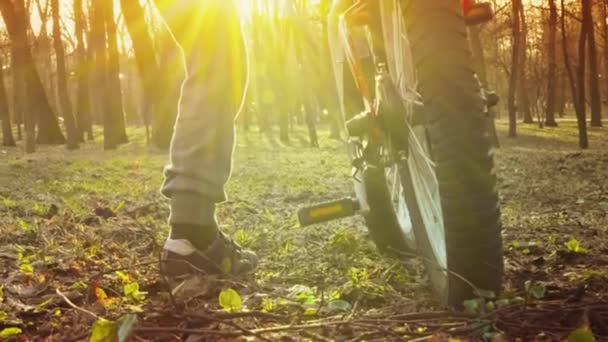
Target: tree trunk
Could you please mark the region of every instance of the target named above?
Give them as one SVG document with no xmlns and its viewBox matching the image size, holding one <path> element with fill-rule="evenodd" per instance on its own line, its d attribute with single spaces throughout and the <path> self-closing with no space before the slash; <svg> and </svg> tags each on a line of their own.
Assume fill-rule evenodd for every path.
<svg viewBox="0 0 608 342">
<path fill-rule="evenodd" d="M 25 83 L 23 67 L 23 61 L 18 58 L 19 54 L 18 44 L 11 44 L 11 59 L 12 81 L 12 91 L 13 107 L 13 117 L 17 126 L 17 136 L 18 140 L 22 140 L 22 124 L 24 124 L 25 116 L 25 100 L 24 102 L 25 94 Z M 35 131 L 31 131 L 31 136 L 35 137 Z M 35 129 L 35 125 L 31 127 Z"/>
<path fill-rule="evenodd" d="M 595 29 L 593 19 L 593 6 L 591 0 L 585 0 L 583 2 L 583 6 L 584 15 L 583 20 L 588 20 L 587 27 L 587 39 L 589 59 L 589 71 L 590 75 L 589 80 L 591 107 L 591 127 L 602 127 L 602 107 L 600 91 L 596 41 L 595 40 Z"/>
<path fill-rule="evenodd" d="M 128 142 L 125 125 L 125 119 L 120 78 L 120 65 L 117 41 L 117 33 L 116 24 L 114 20 L 114 0 L 102 0 L 102 11 L 105 25 L 107 42 L 108 61 L 106 70 L 107 74 L 107 82 L 109 94 L 109 110 L 108 114 L 110 118 L 111 136 L 112 142 L 107 145 L 107 147 L 104 142 L 104 148 L 114 148 L 121 144 Z"/>
<path fill-rule="evenodd" d="M 4 81 L 4 77 L 3 68 L 0 67 L 0 121 L 2 121 L 2 126 L 3 146 L 16 146 L 12 131 L 8 102 L 6 90 Z M 2 65 L 1 60 L 0 65 Z"/>
<path fill-rule="evenodd" d="M 567 96 L 567 89 L 569 85 L 568 77 L 564 74 L 565 70 L 558 74 L 557 81 L 557 92 L 556 90 L 557 96 L 556 111 L 560 118 L 563 118 L 565 115 Z"/>
<path fill-rule="evenodd" d="M 604 66 L 605 95 L 606 98 L 608 98 L 608 25 L 607 21 L 608 17 L 608 0 L 603 0 L 600 6 L 601 11 L 600 11 L 602 19 L 604 20 L 600 20 L 602 29 L 603 44 Z"/>
<path fill-rule="evenodd" d="M 28 0 L 26 3 L 26 9 L 25 13 L 30 13 L 29 8 L 35 4 L 38 12 L 38 18 L 40 29 L 38 36 L 33 39 L 32 52 L 39 74 L 45 92 L 48 96 L 49 103 L 53 109 L 58 108 L 57 103 L 57 99 L 56 88 L 53 83 L 53 65 L 51 56 L 52 52 L 52 43 L 47 30 L 50 11 L 50 1 L 45 1 L 43 6 L 42 0 Z M 33 36 L 33 29 L 28 22 L 28 34 Z"/>
<path fill-rule="evenodd" d="M 520 73 L 518 91 L 518 100 L 517 104 L 519 109 L 523 115 L 523 122 L 528 124 L 534 122 L 532 114 L 528 90 L 527 67 L 528 28 L 527 26 L 525 13 L 523 5 L 520 2 L 519 8 L 519 12 L 521 32 L 520 46 L 519 50 L 520 56 L 519 55 L 520 60 L 519 69 Z"/>
<path fill-rule="evenodd" d="M 487 76 L 487 72 L 484 52 L 480 36 L 480 28 L 476 26 L 469 28 L 469 39 L 473 56 L 473 61 L 474 69 L 478 76 L 483 88 L 486 90 L 490 89 Z M 493 109 L 489 107 L 489 111 L 486 125 L 486 129 L 494 147 L 498 148 L 500 146 L 496 129 L 495 120 L 495 114 Z"/>
<path fill-rule="evenodd" d="M 579 135 L 579 147 L 584 149 L 588 148 L 588 137 L 586 123 L 585 100 L 585 50 L 586 28 L 585 20 L 583 20 L 581 27 L 581 32 L 579 38 L 578 54 L 579 60 L 576 79 L 571 68 L 570 58 L 568 52 L 565 19 L 565 9 L 564 0 L 561 0 L 561 17 L 562 39 L 562 45 L 565 65 L 570 83 L 570 85 L 572 92 L 572 96 L 576 112 Z"/>
<path fill-rule="evenodd" d="M 545 112 L 545 125 L 549 127 L 557 127 L 557 123 L 555 119 L 556 96 L 557 76 L 556 40 L 557 28 L 557 17 L 558 15 L 555 0 L 549 0 L 549 6 L 550 10 L 548 26 L 549 31 L 548 34 L 548 48 L 547 57 L 548 61 L 547 84 L 546 111 Z"/>
<path fill-rule="evenodd" d="M 93 97 L 96 114 L 95 118 L 97 123 L 101 118 L 104 128 L 104 149 L 109 149 L 116 148 L 117 144 L 114 140 L 112 132 L 112 120 L 108 103 L 111 96 L 107 79 L 107 49 L 103 10 L 104 7 L 102 2 L 107 0 L 92 0 L 89 10 L 90 16 L 90 41 L 89 46 L 93 51 L 94 57 L 93 78 L 90 80 L 93 92 L 99 96 Z"/>
<path fill-rule="evenodd" d="M 306 124 L 308 129 L 310 146 L 314 148 L 319 148 L 318 136 L 316 128 L 316 117 L 315 112 L 312 101 L 313 101 L 312 97 L 306 96 L 304 104 L 305 116 Z"/>
<path fill-rule="evenodd" d="M 37 113 L 38 125 L 38 133 L 37 142 L 43 144 L 61 144 L 65 143 L 65 139 L 59 127 L 58 122 L 51 108 L 33 59 L 28 43 L 27 34 L 28 20 L 25 11 L 23 0 L 18 0 L 15 2 L 16 6 L 9 0 L 0 0 L 0 11 L 4 19 L 12 44 L 15 44 L 14 56 L 21 64 L 23 68 L 25 84 L 25 93 L 28 97 L 24 107 L 26 130 L 26 152 L 30 153 L 35 150 L 33 139 L 33 135 L 35 131 L 35 116 Z"/>
<path fill-rule="evenodd" d="M 72 111 L 72 106 L 70 102 L 68 90 L 65 62 L 65 55 L 61 33 L 59 7 L 59 0 L 51 0 L 51 8 L 53 24 L 53 38 L 57 68 L 56 83 L 59 99 L 60 107 L 63 113 L 67 136 L 67 149 L 74 149 L 78 148 L 78 137 L 76 125 Z"/>
<path fill-rule="evenodd" d="M 330 138 L 335 139 L 341 139 L 341 129 L 344 125 L 343 119 L 337 99 L 339 98 L 335 84 L 333 72 L 324 72 L 322 76 L 323 88 L 327 94 L 324 98 L 325 107 L 329 111 L 330 121 Z M 322 14 L 321 25 L 321 29 L 322 55 L 332 68 L 333 63 L 330 50 L 328 16 L 331 5 L 331 1 L 327 0 L 321 0 L 319 5 Z"/>
<path fill-rule="evenodd" d="M 175 119 L 174 111 L 162 105 L 168 100 L 159 89 L 158 77 L 163 73 L 155 56 L 155 51 L 153 41 L 146 24 L 144 10 L 138 1 L 126 0 L 119 0 L 126 25 L 132 41 L 136 61 L 143 87 L 144 97 L 144 116 L 145 120 L 151 117 L 153 121 L 152 128 L 152 141 L 157 148 L 165 149 L 169 147 Z"/>
<path fill-rule="evenodd" d="M 515 103 L 515 97 L 517 86 L 518 76 L 521 74 L 519 69 L 520 65 L 521 34 L 520 21 L 520 7 L 522 7 L 521 0 L 512 0 L 512 54 L 511 63 L 512 61 L 511 72 L 509 81 L 508 100 L 509 122 L 509 132 L 508 136 L 513 138 L 517 136 L 517 109 Z"/>
<path fill-rule="evenodd" d="M 84 133 L 86 132 L 88 136 L 88 140 L 93 140 L 91 116 L 91 108 L 89 88 L 89 81 L 91 69 L 90 65 L 93 59 L 90 53 L 86 50 L 85 43 L 86 24 L 82 5 L 82 0 L 74 0 L 74 11 L 75 31 L 77 42 L 76 54 L 77 62 L 77 69 L 76 74 L 77 80 L 76 121 L 78 140 L 84 142 Z"/>
</svg>

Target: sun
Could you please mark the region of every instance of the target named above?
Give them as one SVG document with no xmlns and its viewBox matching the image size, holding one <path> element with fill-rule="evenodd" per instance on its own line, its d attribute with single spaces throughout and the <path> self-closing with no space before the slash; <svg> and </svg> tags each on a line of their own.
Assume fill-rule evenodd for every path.
<svg viewBox="0 0 608 342">
<path fill-rule="evenodd" d="M 253 9 L 253 1 L 251 0 L 237 0 L 235 1 L 240 13 L 242 17 L 247 17 L 251 16 Z"/>
</svg>

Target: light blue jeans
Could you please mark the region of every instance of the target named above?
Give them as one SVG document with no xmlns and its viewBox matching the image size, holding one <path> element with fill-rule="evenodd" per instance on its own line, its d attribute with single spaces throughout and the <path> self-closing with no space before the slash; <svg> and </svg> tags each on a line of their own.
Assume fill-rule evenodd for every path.
<svg viewBox="0 0 608 342">
<path fill-rule="evenodd" d="M 234 120 L 240 111 L 247 86 L 248 67 L 246 50 L 238 12 L 232 0 L 174 0 L 158 6 L 177 43 L 182 49 L 187 76 L 182 86 L 176 122 L 170 150 L 170 162 L 165 169 L 165 181 L 160 192 L 171 199 L 171 215 L 169 220 L 171 224 L 215 225 L 215 204 L 226 199 L 224 187 L 230 176 L 235 136 Z"/>
</svg>

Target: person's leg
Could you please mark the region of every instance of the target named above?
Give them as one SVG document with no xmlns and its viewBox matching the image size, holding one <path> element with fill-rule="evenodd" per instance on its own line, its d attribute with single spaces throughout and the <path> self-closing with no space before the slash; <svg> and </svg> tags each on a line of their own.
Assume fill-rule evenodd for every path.
<svg viewBox="0 0 608 342">
<path fill-rule="evenodd" d="M 168 25 L 183 51 L 188 76 L 182 87 L 177 119 L 171 146 L 171 160 L 165 171 L 166 178 L 161 192 L 171 199 L 171 235 L 165 246 L 165 259 L 186 258 L 186 262 L 165 262 L 165 270 L 172 274 L 190 272 L 190 265 L 208 272 L 224 271 L 234 273 L 243 269 L 239 263 L 244 251 L 218 230 L 215 218 L 215 204 L 225 200 L 224 185 L 230 177 L 234 136 L 234 120 L 240 108 L 246 86 L 247 70 L 245 49 L 238 16 L 234 7 L 229 5 L 230 1 L 224 2 L 209 1 L 183 0 L 171 2 L 167 7 L 159 6 Z"/>
</svg>

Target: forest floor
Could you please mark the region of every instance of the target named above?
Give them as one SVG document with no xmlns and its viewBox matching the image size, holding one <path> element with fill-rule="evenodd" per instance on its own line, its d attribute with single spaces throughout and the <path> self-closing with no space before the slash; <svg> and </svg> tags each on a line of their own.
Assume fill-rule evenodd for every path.
<svg viewBox="0 0 608 342">
<path fill-rule="evenodd" d="M 62 147 L 42 147 L 30 156 L 16 149 L 0 149 L 0 340 L 12 338 L 19 341 L 75 341 L 88 339 L 94 326 L 95 337 L 134 329 L 134 340 L 185 341 L 249 340 L 314 341 L 430 340 L 459 339 L 532 340 L 560 340 L 576 329 L 589 324 L 599 341 L 608 337 L 608 135 L 606 129 L 590 129 L 591 150 L 578 150 L 575 124 L 569 121 L 558 128 L 540 129 L 533 125 L 521 125 L 518 139 L 505 139 L 506 124 L 498 123 L 502 146 L 496 153 L 506 266 L 505 291 L 501 298 L 468 303 L 469 313 L 447 313 L 436 305 L 418 260 L 400 261 L 379 255 L 367 235 L 360 217 L 304 228 L 298 226 L 295 212 L 301 206 L 352 195 L 350 173 L 343 142 L 326 139 L 327 132 L 321 132 L 321 149 L 308 148 L 304 131 L 293 133 L 290 145 L 253 131 L 239 134 L 233 177 L 228 187 L 230 198 L 219 210 L 220 227 L 261 255 L 261 264 L 253 279 L 207 279 L 194 290 L 188 283 L 171 297 L 158 273 L 159 252 L 167 232 L 168 203 L 158 195 L 166 154 L 146 148 L 140 131 L 132 131 L 132 142 L 116 151 L 104 152 L 99 143 L 85 143 L 78 151 L 68 152 Z"/>
</svg>

